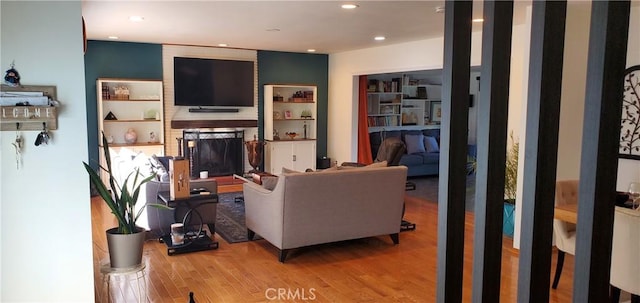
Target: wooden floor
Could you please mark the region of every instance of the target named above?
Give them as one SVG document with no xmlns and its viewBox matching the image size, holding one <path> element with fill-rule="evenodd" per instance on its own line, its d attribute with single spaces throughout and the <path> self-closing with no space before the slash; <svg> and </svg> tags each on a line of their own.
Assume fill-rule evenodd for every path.
<svg viewBox="0 0 640 303">
<path fill-rule="evenodd" d="M 278 262 L 277 249 L 263 240 L 233 244 L 229 244 L 215 235 L 221 246 L 216 250 L 171 256 L 167 255 L 165 245 L 155 240 L 145 242 L 143 261 L 146 265 L 146 288 L 149 302 L 188 302 L 188 293 L 194 291 L 196 302 L 299 302 L 303 301 L 326 302 L 434 302 L 436 294 L 437 240 L 437 204 L 417 198 L 406 197 L 407 209 L 405 218 L 417 224 L 417 230 L 400 233 L 400 245 L 393 245 L 389 236 L 384 236 L 311 247 L 291 251 L 285 264 Z M 105 230 L 116 225 L 105 204 L 98 198 L 92 198 L 93 243 L 96 302 L 106 302 L 103 281 L 100 272 L 100 261 L 107 259 Z M 516 302 L 518 261 L 517 250 L 512 249 L 512 239 L 505 237 L 503 247 L 501 302 Z M 466 220 L 463 302 L 470 302 L 473 253 L 473 213 L 467 213 Z M 574 258 L 568 254 L 558 290 L 550 290 L 550 302 L 571 302 Z M 112 284 L 112 296 L 115 302 L 137 302 L 135 295 L 136 284 L 125 280 Z M 221 186 L 219 192 L 239 190 L 237 185 Z M 555 269 L 556 251 L 551 260 Z"/>
</svg>

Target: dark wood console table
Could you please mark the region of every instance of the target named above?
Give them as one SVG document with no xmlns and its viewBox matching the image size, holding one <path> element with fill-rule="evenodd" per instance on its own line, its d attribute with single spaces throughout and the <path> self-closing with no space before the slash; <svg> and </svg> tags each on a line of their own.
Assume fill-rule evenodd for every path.
<svg viewBox="0 0 640 303">
<path fill-rule="evenodd" d="M 183 207 L 188 208 L 184 218 L 173 218 L 178 222 L 183 222 L 185 218 L 191 214 L 198 216 L 200 216 L 200 222 L 202 225 L 202 218 L 197 209 L 199 207 L 206 204 L 213 204 L 217 205 L 218 201 L 218 195 L 210 192 L 202 193 L 192 193 L 189 198 L 177 199 L 170 199 L 170 191 L 162 191 L 158 193 L 158 197 L 170 207 L 177 208 Z M 201 230 L 197 232 L 197 233 L 185 236 L 184 244 L 177 245 L 173 245 L 170 234 L 164 235 L 159 240 L 167 245 L 167 252 L 169 256 L 176 254 L 216 249 L 219 247 L 219 243 L 211 239 L 206 233 Z M 210 230 L 212 238 L 214 236 L 215 230 Z"/>
</svg>

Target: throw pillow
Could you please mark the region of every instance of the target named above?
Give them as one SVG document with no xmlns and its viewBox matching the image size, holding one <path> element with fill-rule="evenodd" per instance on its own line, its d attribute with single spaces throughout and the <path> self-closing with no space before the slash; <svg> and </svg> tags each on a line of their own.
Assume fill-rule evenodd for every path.
<svg viewBox="0 0 640 303">
<path fill-rule="evenodd" d="M 277 184 L 278 178 L 277 176 L 264 176 L 260 178 L 263 188 L 264 188 L 271 191 L 275 188 Z"/>
<path fill-rule="evenodd" d="M 423 153 L 427 150 L 425 150 L 424 139 L 424 135 L 420 134 L 415 135 L 411 135 L 407 134 L 409 135 L 405 135 L 405 142 L 407 149 L 407 153 L 410 154 L 419 153 Z"/>
<path fill-rule="evenodd" d="M 133 170 L 138 169 L 141 176 L 145 178 L 151 175 L 156 172 L 152 169 L 152 167 L 150 163 L 149 164 L 148 158 L 145 154 L 141 153 L 137 154 L 132 161 L 133 166 Z"/>
<path fill-rule="evenodd" d="M 436 138 L 428 136 L 425 136 L 424 139 L 424 144 L 426 151 L 430 153 L 435 152 L 439 152 L 439 147 Z"/>
<path fill-rule="evenodd" d="M 377 162 L 375 162 L 364 167 L 365 168 L 371 168 L 388 167 L 386 159 L 385 161 Z"/>
<path fill-rule="evenodd" d="M 302 172 L 298 171 L 286 168 L 287 167 L 283 167 L 282 169 L 282 173 L 300 173 Z"/>
<path fill-rule="evenodd" d="M 164 182 L 168 182 L 169 180 L 168 168 L 165 167 L 156 155 L 152 155 L 149 159 L 152 171 L 156 173 L 156 180 Z"/>
</svg>

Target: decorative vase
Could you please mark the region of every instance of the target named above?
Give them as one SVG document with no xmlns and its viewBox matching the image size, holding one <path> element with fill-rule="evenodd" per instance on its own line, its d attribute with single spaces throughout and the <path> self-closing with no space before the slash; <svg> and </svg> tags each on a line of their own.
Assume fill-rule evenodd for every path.
<svg viewBox="0 0 640 303">
<path fill-rule="evenodd" d="M 254 134 L 254 140 L 245 142 L 248 154 L 248 158 L 250 165 L 254 168 L 249 172 L 259 172 L 258 168 L 262 162 L 263 152 L 263 148 L 266 143 L 263 141 L 258 141 Z"/>
<path fill-rule="evenodd" d="M 129 128 L 125 134 L 124 135 L 124 139 L 127 144 L 132 144 L 137 142 L 137 135 L 136 131 L 132 128 Z"/>
<path fill-rule="evenodd" d="M 112 228 L 106 231 L 108 249 L 109 253 L 110 265 L 113 268 L 129 268 L 139 266 L 142 262 L 142 255 L 145 238 L 145 234 L 141 228 L 138 228 L 136 233 L 128 234 L 118 234 L 118 227 Z"/>
</svg>

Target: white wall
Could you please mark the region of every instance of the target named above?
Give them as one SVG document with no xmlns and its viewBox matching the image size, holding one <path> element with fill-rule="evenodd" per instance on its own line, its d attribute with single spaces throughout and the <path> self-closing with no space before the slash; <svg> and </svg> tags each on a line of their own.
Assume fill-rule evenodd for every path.
<svg viewBox="0 0 640 303">
<path fill-rule="evenodd" d="M 59 99 L 63 105 L 59 112 L 58 129 L 54 131 L 52 144 L 35 147 L 34 142 L 38 131 L 26 131 L 21 133 L 26 143 L 23 154 L 23 167 L 16 169 L 15 155 L 11 143 L 15 138 L 15 132 L 0 132 L 0 252 L 0 269 L 1 273 L 0 302 L 28 301 L 33 302 L 92 302 L 94 298 L 90 200 L 88 179 L 81 162 L 87 160 L 87 132 L 84 67 L 82 47 L 81 3 L 77 1 L 52 2 L 12 1 L 0 1 L 1 21 L 0 66 L 4 73 L 14 59 L 23 85 L 56 85 Z"/>
</svg>

